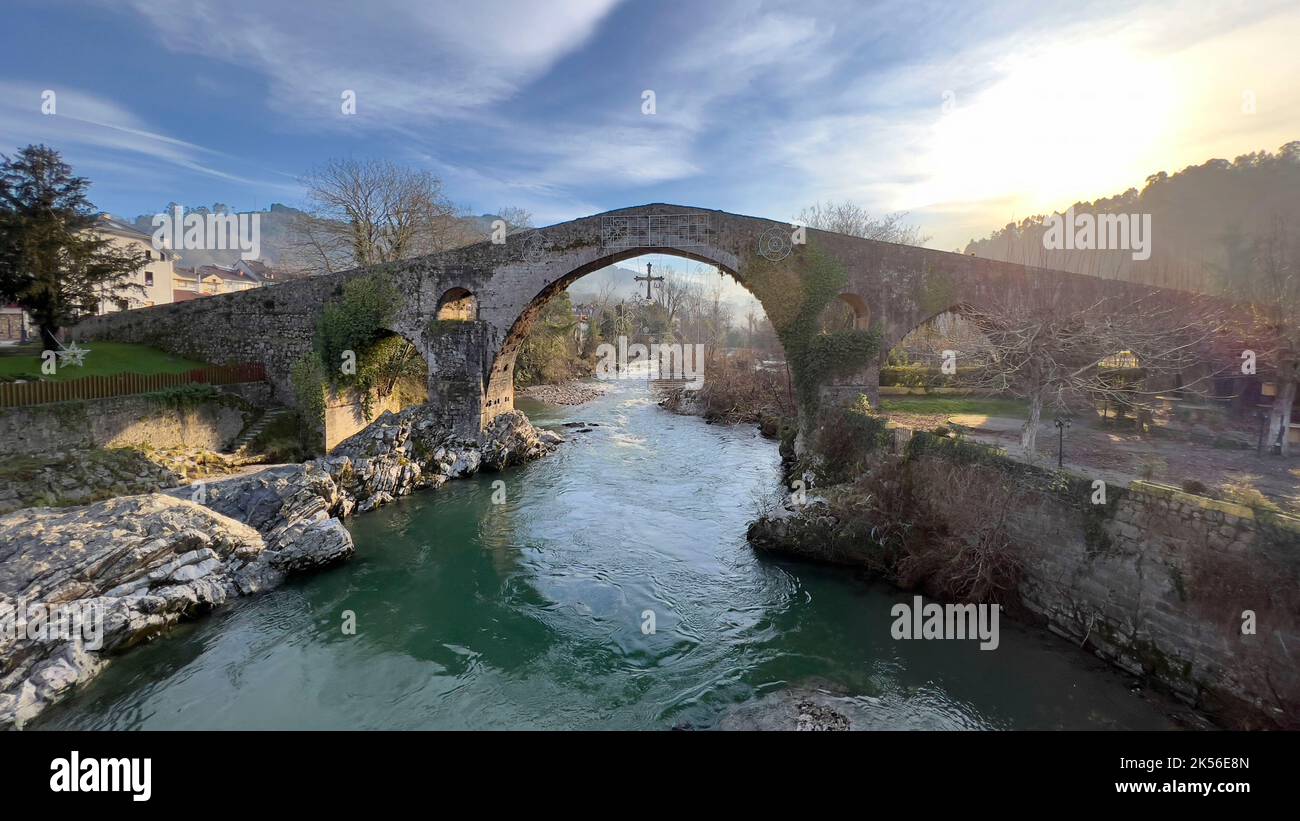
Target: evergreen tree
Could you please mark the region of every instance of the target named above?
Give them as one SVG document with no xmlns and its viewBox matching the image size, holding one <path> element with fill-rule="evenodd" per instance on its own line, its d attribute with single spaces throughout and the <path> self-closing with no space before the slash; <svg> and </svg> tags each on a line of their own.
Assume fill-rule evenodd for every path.
<svg viewBox="0 0 1300 821">
<path fill-rule="evenodd" d="M 74 175 L 57 151 L 43 145 L 29 145 L 13 157 L 0 154 L 0 299 L 14 302 L 28 312 L 40 329 L 43 349 L 57 348 L 56 335 L 61 327 L 93 313 L 105 294 L 117 299 L 133 287 L 143 293 L 143 287 L 129 282 L 131 276 L 149 262 L 146 252 L 125 249 L 92 232 L 97 212 L 86 196 L 88 180 Z"/>
</svg>

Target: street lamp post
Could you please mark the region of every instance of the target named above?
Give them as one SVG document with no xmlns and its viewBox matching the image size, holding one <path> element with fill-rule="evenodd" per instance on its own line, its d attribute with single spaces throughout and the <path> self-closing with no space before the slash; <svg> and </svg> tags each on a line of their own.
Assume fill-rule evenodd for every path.
<svg viewBox="0 0 1300 821">
<path fill-rule="evenodd" d="M 1054 423 L 1058 429 L 1058 468 L 1063 467 L 1063 435 L 1066 428 L 1070 427 L 1071 421 L 1069 417 L 1061 416 L 1055 418 Z"/>
</svg>

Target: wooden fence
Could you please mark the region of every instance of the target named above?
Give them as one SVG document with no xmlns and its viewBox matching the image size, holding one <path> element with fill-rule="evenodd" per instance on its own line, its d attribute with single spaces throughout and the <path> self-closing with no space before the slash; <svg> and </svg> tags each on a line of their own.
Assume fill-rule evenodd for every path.
<svg viewBox="0 0 1300 821">
<path fill-rule="evenodd" d="M 105 376 L 93 376 L 64 381 L 18 382 L 0 383 L 0 408 L 28 406 L 59 402 L 98 399 L 155 392 L 193 384 L 226 385 L 266 380 L 265 367 L 260 364 L 236 364 L 201 368 L 179 373 L 143 374 L 128 373 Z"/>
</svg>

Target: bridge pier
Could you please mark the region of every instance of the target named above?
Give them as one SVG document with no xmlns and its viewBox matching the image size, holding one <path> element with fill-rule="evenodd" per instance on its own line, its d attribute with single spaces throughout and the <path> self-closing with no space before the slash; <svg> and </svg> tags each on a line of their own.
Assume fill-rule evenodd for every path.
<svg viewBox="0 0 1300 821">
<path fill-rule="evenodd" d="M 833 380 L 821 386 L 819 392 L 820 402 L 819 409 L 823 411 L 832 407 L 854 404 L 860 396 L 867 396 L 872 409 L 878 409 L 879 401 L 879 365 L 874 362 L 853 376 Z"/>
<path fill-rule="evenodd" d="M 487 383 L 492 361 L 489 326 L 485 321 L 433 321 L 425 332 L 429 363 L 428 400 L 442 422 L 458 437 L 477 440 L 488 413 Z"/>
</svg>

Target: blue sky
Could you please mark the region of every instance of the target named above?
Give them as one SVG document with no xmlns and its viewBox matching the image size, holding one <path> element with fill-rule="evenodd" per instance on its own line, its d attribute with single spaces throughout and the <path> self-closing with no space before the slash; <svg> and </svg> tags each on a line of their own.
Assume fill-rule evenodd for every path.
<svg viewBox="0 0 1300 821">
<path fill-rule="evenodd" d="M 1140 185 L 1147 174 L 1299 139 L 1300 11 L 1295 3 L 1137 2 L 761 2 L 757 0 L 323 3 L 8 0 L 0 29 L 0 151 L 46 141 L 93 181 L 92 198 L 100 208 L 127 216 L 158 211 L 170 200 L 196 205 L 222 201 L 239 210 L 302 202 L 299 174 L 332 156 L 385 157 L 435 171 L 453 200 L 478 214 L 511 204 L 530 209 L 539 225 L 643 202 L 667 201 L 786 219 L 817 199 L 852 198 L 878 211 L 909 210 L 937 247 L 951 249 L 1010 220 Z M 56 114 L 41 114 L 41 93 L 56 92 Z M 356 93 L 356 115 L 341 113 L 341 94 Z M 645 90 L 655 91 L 655 114 L 641 113 Z M 1247 91 L 1258 104 L 1247 114 L 1240 102 Z"/>
</svg>

